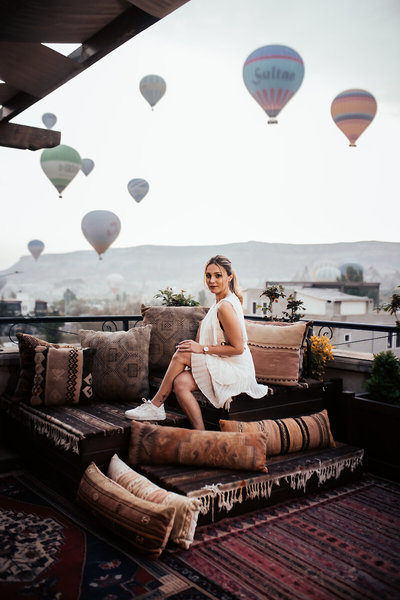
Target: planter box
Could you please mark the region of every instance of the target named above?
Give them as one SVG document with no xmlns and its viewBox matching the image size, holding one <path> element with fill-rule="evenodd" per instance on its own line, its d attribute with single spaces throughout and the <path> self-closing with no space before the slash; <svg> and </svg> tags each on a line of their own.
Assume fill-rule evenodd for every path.
<svg viewBox="0 0 400 600">
<path fill-rule="evenodd" d="M 356 394 L 345 391 L 342 395 L 342 405 L 345 428 L 345 442 L 364 448 L 364 466 L 365 470 L 377 475 L 391 479 L 395 481 L 400 481 L 400 406 L 375 401 L 370 399 L 368 394 Z"/>
</svg>

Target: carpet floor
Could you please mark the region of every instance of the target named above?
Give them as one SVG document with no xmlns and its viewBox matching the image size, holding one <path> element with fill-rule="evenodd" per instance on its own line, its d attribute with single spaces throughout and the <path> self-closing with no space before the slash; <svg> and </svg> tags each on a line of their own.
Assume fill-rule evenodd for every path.
<svg viewBox="0 0 400 600">
<path fill-rule="evenodd" d="M 400 486 L 388 481 L 366 477 L 362 481 L 334 490 L 326 491 L 197 529 L 194 544 L 189 551 L 178 550 L 171 544 L 157 562 L 148 561 L 132 553 L 128 545 L 100 528 L 92 517 L 73 504 L 66 501 L 24 472 L 0 476 L 0 598 L 7 600 L 26 598 L 32 600 L 124 600 L 130 598 L 184 600 L 332 600 L 337 599 L 382 600 L 400 598 Z"/>
</svg>

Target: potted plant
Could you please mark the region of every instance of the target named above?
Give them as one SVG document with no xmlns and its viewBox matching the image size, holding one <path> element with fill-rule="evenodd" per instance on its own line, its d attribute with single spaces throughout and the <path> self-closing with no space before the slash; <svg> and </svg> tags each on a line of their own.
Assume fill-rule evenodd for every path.
<svg viewBox="0 0 400 600">
<path fill-rule="evenodd" d="M 400 327 L 400 315 L 397 314 L 398 310 L 400 314 L 400 293 L 398 293 L 394 292 L 389 303 L 382 305 L 382 309 L 395 317 L 395 322 L 397 327 Z M 400 286 L 396 287 L 400 288 Z"/>
<path fill-rule="evenodd" d="M 185 290 L 183 290 L 179 293 L 175 293 L 171 287 L 167 287 L 167 288 L 163 290 L 159 290 L 159 293 L 155 294 L 153 298 L 159 298 L 163 301 L 160 303 L 164 306 L 198 306 L 201 304 L 193 298 L 190 294 L 186 296 L 185 294 Z"/>
<path fill-rule="evenodd" d="M 332 346 L 329 340 L 326 336 L 320 336 L 312 335 L 310 338 L 310 349 L 311 353 L 310 370 L 309 376 L 319 381 L 323 381 L 327 362 L 330 360 L 334 360 L 333 353 L 334 346 Z M 308 362 L 308 346 L 306 346 L 303 359 L 303 366 L 304 372 L 307 372 Z"/>
<path fill-rule="evenodd" d="M 366 382 L 367 392 L 358 394 L 350 393 L 344 394 L 343 415 L 346 425 L 346 442 L 364 448 L 365 453 L 364 466 L 367 470 L 375 474 L 395 480 L 400 482 L 400 438 L 399 434 L 400 422 L 400 361 L 391 350 L 374 355 L 370 375 Z"/>
</svg>

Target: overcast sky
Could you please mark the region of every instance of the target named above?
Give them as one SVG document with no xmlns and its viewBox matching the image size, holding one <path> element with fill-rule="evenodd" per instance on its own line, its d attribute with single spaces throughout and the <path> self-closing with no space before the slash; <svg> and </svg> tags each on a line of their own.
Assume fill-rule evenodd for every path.
<svg viewBox="0 0 400 600">
<path fill-rule="evenodd" d="M 40 152 L 0 148 L 0 196 L 2 204 L 2 232 L 0 238 L 0 269 L 9 269 L 26 251 L 30 239 L 42 239 L 48 253 L 61 253 L 92 248 L 81 233 L 81 220 L 87 212 L 98 209 L 112 210 L 119 216 L 123 229 L 112 247 L 127 247 L 145 244 L 202 245 L 254 240 L 267 242 L 314 243 L 368 240 L 399 241 L 400 37 L 400 0 L 274 0 L 194 0 L 139 35 L 14 119 L 18 123 L 40 127 L 43 112 L 53 112 L 59 117 L 55 129 L 62 131 L 62 142 L 75 148 L 83 158 L 92 158 L 97 166 L 87 178 L 80 172 L 64 192 L 62 200 L 40 167 Z M 267 116 L 249 94 L 242 80 L 243 62 L 254 49 L 269 44 L 282 44 L 292 47 L 302 56 L 306 71 L 301 88 L 281 112 L 278 125 L 267 125 Z M 332 120 L 329 109 L 334 96 L 350 87 L 371 91 L 378 103 L 377 116 L 353 149 Z M 152 111 L 139 92 L 139 80 L 148 73 L 160 74 L 167 82 L 167 93 Z M 151 190 L 139 205 L 127 193 L 127 181 L 136 177 L 148 179 Z"/>
</svg>

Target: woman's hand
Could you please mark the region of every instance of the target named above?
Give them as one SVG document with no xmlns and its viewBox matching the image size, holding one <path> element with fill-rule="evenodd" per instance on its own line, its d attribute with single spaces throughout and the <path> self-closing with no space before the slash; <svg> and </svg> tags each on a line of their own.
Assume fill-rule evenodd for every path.
<svg viewBox="0 0 400 600">
<path fill-rule="evenodd" d="M 178 351 L 190 352 L 195 353 L 203 353 L 203 345 L 201 345 L 197 342 L 193 340 L 182 340 L 176 347 Z"/>
</svg>

